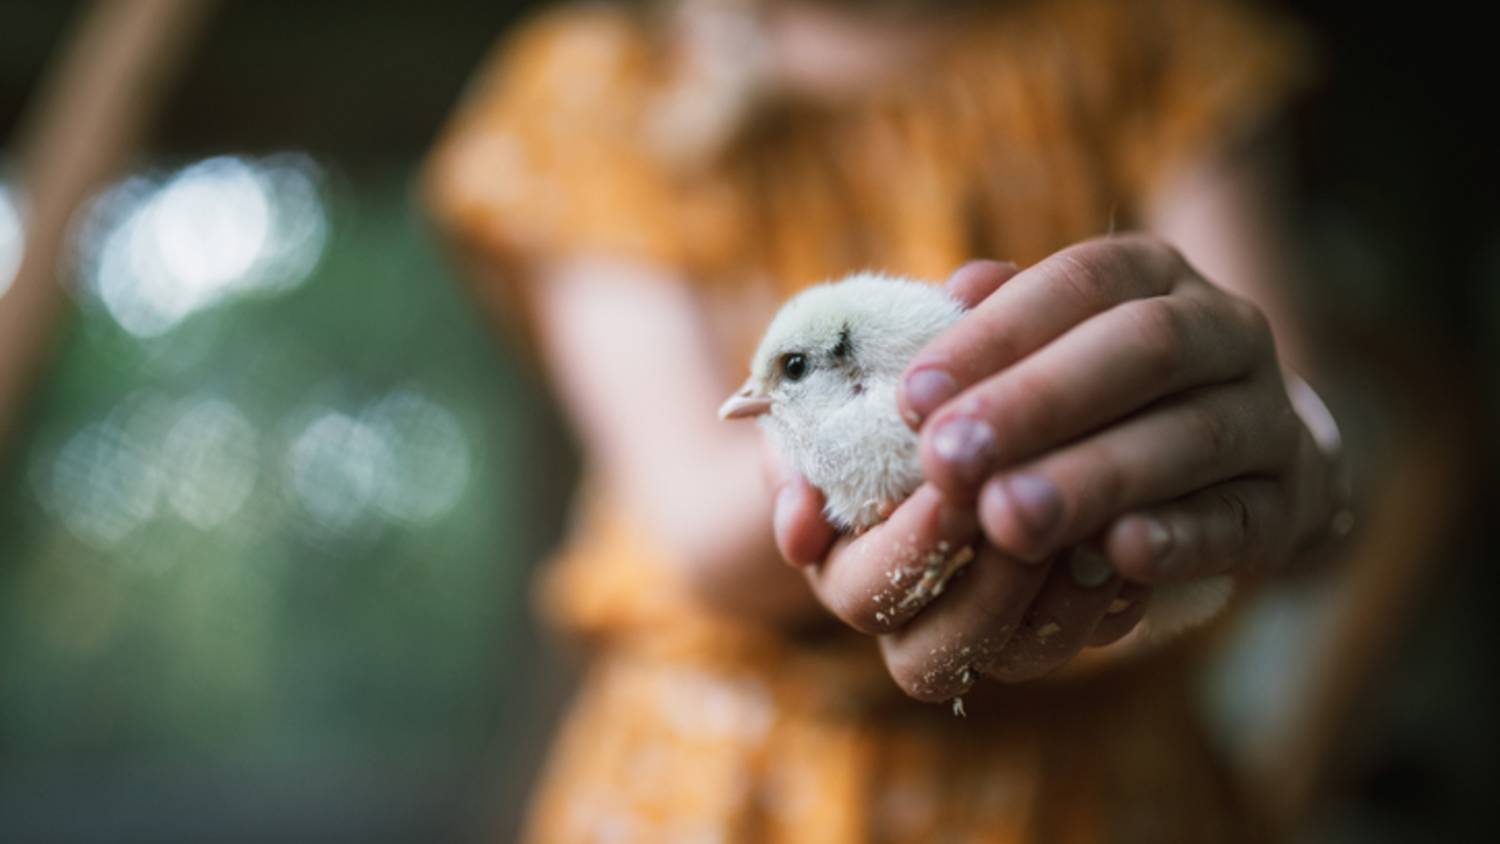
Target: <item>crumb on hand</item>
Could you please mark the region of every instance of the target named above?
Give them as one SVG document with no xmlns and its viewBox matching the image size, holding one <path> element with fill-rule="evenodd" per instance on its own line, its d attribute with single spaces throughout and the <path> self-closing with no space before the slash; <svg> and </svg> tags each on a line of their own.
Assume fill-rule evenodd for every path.
<svg viewBox="0 0 1500 844">
<path fill-rule="evenodd" d="M 903 609 L 916 603 L 925 601 L 941 595 L 952 576 L 975 558 L 972 547 L 965 546 L 952 555 L 945 558 L 941 552 L 935 552 L 928 555 L 925 568 L 919 581 L 909 590 L 898 606 Z"/>
</svg>

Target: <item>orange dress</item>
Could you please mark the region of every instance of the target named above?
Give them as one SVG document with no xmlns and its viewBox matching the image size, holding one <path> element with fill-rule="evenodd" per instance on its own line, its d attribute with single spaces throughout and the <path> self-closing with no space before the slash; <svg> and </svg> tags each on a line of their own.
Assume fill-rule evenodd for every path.
<svg viewBox="0 0 1500 844">
<path fill-rule="evenodd" d="M 743 310 L 745 301 L 771 302 L 806 285 L 867 266 L 935 280 L 976 255 L 1032 262 L 1063 246 L 1132 223 L 1172 165 L 1230 142 L 1280 102 L 1306 70 L 1296 32 L 1223 0 L 1023 0 L 978 10 L 973 24 L 900 80 L 838 103 L 784 99 L 766 104 L 718 156 L 688 164 L 664 156 L 646 128 L 674 77 L 659 22 L 638 7 L 598 5 L 556 8 L 512 33 L 484 71 L 431 158 L 427 184 L 432 210 L 481 271 L 481 292 L 499 314 L 525 313 L 528 275 L 539 263 L 569 255 L 601 254 L 668 267 L 699 285 L 706 312 Z M 964 718 L 904 700 L 884 672 L 874 641 L 852 633 L 798 640 L 711 614 L 695 603 L 647 531 L 587 482 L 572 542 L 545 572 L 539 595 L 550 619 L 590 641 L 595 655 L 535 793 L 526 835 L 534 842 L 797 841 L 831 842 L 1214 841 L 1256 838 L 1256 828 L 1197 729 L 1188 683 L 1192 643 L 1128 657 L 1085 660 L 1045 682 L 989 689 Z M 764 304 L 736 330 L 720 332 L 733 384 L 768 313 Z"/>
</svg>

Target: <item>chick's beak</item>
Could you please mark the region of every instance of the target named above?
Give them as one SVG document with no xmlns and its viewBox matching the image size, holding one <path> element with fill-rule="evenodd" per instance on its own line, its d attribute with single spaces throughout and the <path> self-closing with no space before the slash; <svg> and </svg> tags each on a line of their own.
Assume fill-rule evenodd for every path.
<svg viewBox="0 0 1500 844">
<path fill-rule="evenodd" d="M 768 397 L 757 392 L 753 378 L 746 381 L 744 385 L 722 404 L 719 410 L 719 417 L 723 420 L 742 418 L 752 418 L 768 412 L 771 407 L 771 401 Z"/>
</svg>

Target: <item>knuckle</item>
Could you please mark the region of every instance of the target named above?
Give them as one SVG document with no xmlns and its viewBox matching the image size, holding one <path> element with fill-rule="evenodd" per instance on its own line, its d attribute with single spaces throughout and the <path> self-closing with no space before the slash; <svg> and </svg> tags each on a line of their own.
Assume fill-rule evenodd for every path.
<svg viewBox="0 0 1500 844">
<path fill-rule="evenodd" d="M 1259 307 L 1249 300 L 1238 297 L 1231 297 L 1230 309 L 1234 322 L 1251 341 L 1256 348 L 1266 348 L 1273 345 L 1273 333 L 1269 319 Z"/>
<path fill-rule="evenodd" d="M 1185 257 L 1177 247 L 1162 238 L 1153 236 L 1148 238 L 1155 249 L 1154 254 L 1157 259 L 1175 269 L 1187 268 L 1188 263 Z"/>
<path fill-rule="evenodd" d="M 1190 402 L 1185 407 L 1188 428 L 1193 442 L 1197 444 L 1205 464 L 1216 463 L 1226 456 L 1237 453 L 1242 445 L 1237 426 L 1223 408 L 1204 402 Z"/>
<path fill-rule="evenodd" d="M 1120 256 L 1137 279 L 1147 280 L 1152 289 L 1161 291 L 1171 286 L 1172 282 L 1186 272 L 1189 265 L 1179 250 L 1169 242 L 1157 235 L 1149 233 L 1136 233 L 1117 239 L 1117 243 L 1124 245 L 1125 249 L 1120 250 Z"/>
<path fill-rule="evenodd" d="M 1130 290 L 1144 293 L 1164 293 L 1180 278 L 1191 271 L 1183 255 L 1171 244 L 1159 237 L 1148 233 L 1131 233 L 1093 240 L 1072 246 L 1058 253 L 1056 257 L 1073 262 L 1074 267 L 1083 267 L 1106 284 L 1102 289 L 1115 295 L 1114 302 L 1126 298 Z"/>
<path fill-rule="evenodd" d="M 1165 297 L 1134 301 L 1125 307 L 1135 321 L 1138 341 L 1145 362 L 1155 378 L 1174 379 L 1183 369 L 1192 334 L 1189 317 Z"/>
<path fill-rule="evenodd" d="M 1224 339 L 1226 347 L 1233 350 L 1235 359 L 1242 364 L 1260 364 L 1274 358 L 1275 341 L 1270 322 L 1262 310 L 1249 300 L 1226 294 L 1227 301 L 1221 305 L 1216 303 L 1207 306 L 1213 309 L 1215 335 Z"/>
<path fill-rule="evenodd" d="M 1089 312 L 1101 310 L 1118 300 L 1119 259 L 1106 250 L 1101 250 L 1094 244 L 1082 244 L 1065 250 L 1054 257 L 1058 268 L 1057 277 L 1062 290 L 1076 305 Z"/>
<path fill-rule="evenodd" d="M 1258 543 L 1258 521 L 1253 508 L 1242 494 L 1232 490 L 1220 489 L 1215 492 L 1215 509 L 1222 520 L 1222 534 L 1225 547 L 1217 550 L 1235 558 L 1250 557 L 1258 550 L 1251 546 Z M 1213 553 L 1215 549 L 1204 547 L 1201 551 L 1205 554 Z"/>
<path fill-rule="evenodd" d="M 1142 233 L 1134 236 L 1133 243 L 1141 260 L 1153 267 L 1176 271 L 1188 265 L 1185 258 L 1175 246 L 1159 236 L 1148 233 Z"/>
</svg>

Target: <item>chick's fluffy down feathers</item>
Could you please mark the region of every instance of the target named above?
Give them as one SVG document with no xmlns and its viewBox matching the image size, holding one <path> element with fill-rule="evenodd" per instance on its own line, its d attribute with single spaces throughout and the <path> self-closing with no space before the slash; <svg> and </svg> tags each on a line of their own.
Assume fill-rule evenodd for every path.
<svg viewBox="0 0 1500 844">
<path fill-rule="evenodd" d="M 827 519 L 840 530 L 861 530 L 875 524 L 922 483 L 917 436 L 900 417 L 896 396 L 898 382 L 908 363 L 924 345 L 960 318 L 963 307 L 936 285 L 871 273 L 858 273 L 842 280 L 814 286 L 789 299 L 772 320 L 752 359 L 751 376 L 741 395 L 752 394 L 769 403 L 758 421 L 779 453 L 825 497 Z M 1223 609 L 1233 589 L 1231 579 L 1224 577 L 1156 588 L 1145 619 L 1153 636 L 1168 636 L 1203 623 Z"/>
<path fill-rule="evenodd" d="M 864 273 L 839 282 L 812 287 L 788 301 L 772 321 L 752 361 L 752 379 L 771 400 L 771 410 L 759 418 L 771 441 L 794 468 L 825 494 L 828 520 L 841 529 L 862 529 L 880 521 L 881 506 L 900 502 L 922 482 L 915 435 L 899 416 L 895 390 L 903 369 L 921 347 L 959 318 L 963 309 L 936 286 Z M 791 356 L 801 356 L 807 369 L 795 382 L 784 369 Z"/>
</svg>

